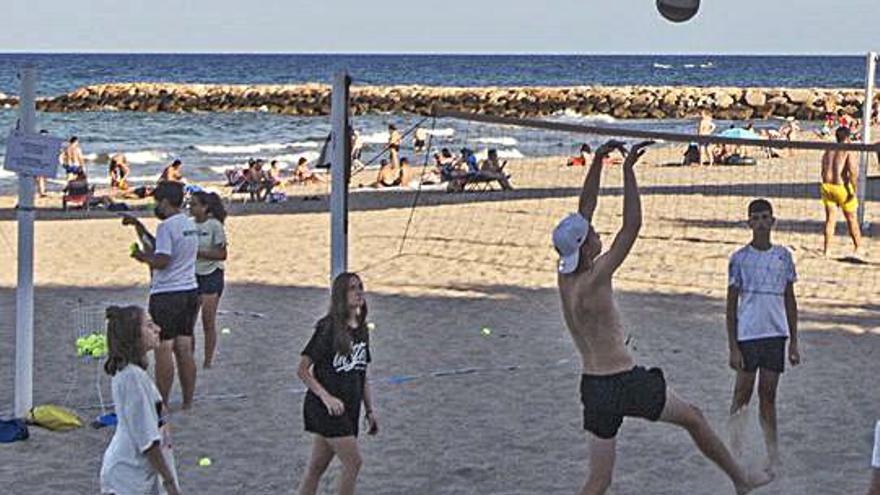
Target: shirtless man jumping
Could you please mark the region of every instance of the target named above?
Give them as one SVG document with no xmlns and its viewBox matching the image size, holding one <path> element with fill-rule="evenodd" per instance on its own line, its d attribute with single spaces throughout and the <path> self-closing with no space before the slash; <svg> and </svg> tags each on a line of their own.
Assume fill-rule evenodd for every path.
<svg viewBox="0 0 880 495">
<path fill-rule="evenodd" d="M 590 473 L 580 495 L 603 494 L 611 484 L 615 459 L 616 435 L 626 415 L 678 425 L 686 430 L 702 453 L 718 465 L 732 480 L 737 494 L 744 494 L 772 479 L 768 473 L 760 473 L 761 479 L 753 479 L 738 465 L 698 408 L 685 402 L 667 386 L 661 370 L 638 367 L 626 349 L 620 316 L 613 299 L 612 275 L 625 259 L 637 238 L 641 225 L 641 204 L 633 167 L 651 143 L 647 142 L 634 146 L 624 162 L 624 192 L 623 225 L 609 250 L 600 256 L 602 245 L 596 232 L 589 224 L 597 204 L 603 157 L 615 149 L 627 154 L 623 142 L 609 141 L 597 149 L 581 193 L 579 211 L 563 219 L 553 232 L 553 243 L 560 257 L 558 281 L 565 321 L 583 361 L 583 374 L 581 378 L 581 396 L 584 408 L 584 429 L 588 431 L 590 451 Z"/>
<path fill-rule="evenodd" d="M 822 157 L 820 194 L 825 210 L 824 244 L 823 251 L 825 256 L 829 255 L 830 244 L 833 237 L 836 223 L 835 218 L 836 209 L 839 207 L 843 212 L 854 247 L 854 254 L 858 256 L 861 242 L 861 233 L 856 214 L 858 206 L 858 200 L 856 196 L 856 185 L 858 181 L 859 169 L 858 159 L 853 151 L 827 150 Z M 838 143 L 845 143 L 850 140 L 851 132 L 848 127 L 839 126 L 835 134 Z"/>
</svg>

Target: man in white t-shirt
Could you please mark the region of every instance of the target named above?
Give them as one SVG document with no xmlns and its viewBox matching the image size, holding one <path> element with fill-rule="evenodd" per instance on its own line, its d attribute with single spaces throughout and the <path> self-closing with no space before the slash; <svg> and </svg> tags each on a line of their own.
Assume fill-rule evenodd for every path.
<svg viewBox="0 0 880 495">
<path fill-rule="evenodd" d="M 168 404 L 173 383 L 175 360 L 183 396 L 183 410 L 192 407 L 196 377 L 196 367 L 193 355 L 193 330 L 197 316 L 199 305 L 195 267 L 198 249 L 198 230 L 192 221 L 181 211 L 184 195 L 183 184 L 176 182 L 162 182 L 155 188 L 154 197 L 156 203 L 155 214 L 161 221 L 156 231 L 154 252 L 148 253 L 138 250 L 131 256 L 148 265 L 152 270 L 149 305 L 149 313 L 153 320 L 160 328 L 161 345 L 155 350 L 157 386 L 164 402 Z"/>
<path fill-rule="evenodd" d="M 797 328 L 797 304 L 793 286 L 797 276 L 791 253 L 785 247 L 771 244 L 771 231 L 775 221 L 771 204 L 766 199 L 756 199 L 748 205 L 748 224 L 753 234 L 752 242 L 735 252 L 730 259 L 726 319 L 730 355 L 729 366 L 736 371 L 736 380 L 730 412 L 731 446 L 735 455 L 742 455 L 742 438 L 747 422 L 746 407 L 751 398 L 757 375 L 760 417 L 768 454 L 767 472 L 772 473 L 779 463 L 775 399 L 779 376 L 784 371 L 786 339 L 789 341 L 788 360 L 793 366 L 800 363 Z"/>
</svg>

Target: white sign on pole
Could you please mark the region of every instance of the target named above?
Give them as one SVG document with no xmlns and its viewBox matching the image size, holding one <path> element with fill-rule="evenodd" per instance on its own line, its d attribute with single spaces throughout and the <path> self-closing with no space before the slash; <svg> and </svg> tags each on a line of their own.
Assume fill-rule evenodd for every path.
<svg viewBox="0 0 880 495">
<path fill-rule="evenodd" d="M 42 134 L 31 134 L 17 129 L 13 129 L 7 139 L 7 145 L 4 163 L 5 170 L 32 176 L 56 177 L 60 154 L 64 145 L 64 139 Z"/>
</svg>

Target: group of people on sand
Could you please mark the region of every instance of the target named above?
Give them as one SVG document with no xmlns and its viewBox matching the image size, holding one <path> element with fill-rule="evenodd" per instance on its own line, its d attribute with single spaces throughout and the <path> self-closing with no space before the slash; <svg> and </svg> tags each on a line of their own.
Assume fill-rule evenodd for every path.
<svg viewBox="0 0 880 495">
<path fill-rule="evenodd" d="M 563 320 L 582 359 L 580 397 L 589 452 L 589 473 L 580 494 L 604 494 L 611 485 L 616 458 L 616 439 L 626 416 L 675 425 L 687 431 L 700 452 L 727 474 L 736 493 L 742 495 L 773 481 L 781 461 L 776 403 L 778 385 L 787 362 L 794 367 L 802 362 L 798 336 L 798 306 L 794 288 L 798 275 L 791 251 L 771 241 L 776 219 L 772 203 L 764 199 L 751 200 L 744 214 L 752 236 L 729 260 L 726 317 L 727 364 L 736 375 L 729 412 L 730 448 L 717 435 L 700 409 L 676 394 L 662 369 L 640 367 L 629 353 L 621 316 L 614 301 L 613 277 L 637 241 L 642 225 L 642 211 L 635 167 L 652 142 L 639 143 L 629 148 L 624 142 L 610 140 L 594 150 L 575 212 L 562 219 L 552 232 L 552 243 L 560 259 L 556 268 Z M 152 279 L 148 312 L 136 306 L 107 308 L 109 354 L 104 368 L 111 377 L 119 425 L 105 455 L 101 473 L 101 488 L 103 493 L 180 493 L 167 431 L 167 413 L 175 362 L 183 391 L 183 410 L 192 407 L 195 378 L 193 327 L 201 304 L 206 338 L 205 368 L 209 366 L 215 340 L 211 343 L 207 326 L 223 288 L 223 261 L 227 255 L 223 221 L 226 215 L 218 198 L 202 193 L 193 194 L 192 220 L 182 213 L 184 191 L 180 182 L 161 182 L 155 191 L 156 215 L 161 221 L 154 237 L 132 216 L 122 223 L 135 226 L 145 248 L 134 251 L 131 257 L 151 267 Z M 313 434 L 311 457 L 299 487 L 299 495 L 314 495 L 333 458 L 340 459 L 342 467 L 338 493 L 353 494 L 363 460 L 357 443 L 362 419 L 371 436 L 380 430 L 367 369 L 372 359 L 364 283 L 356 273 L 341 273 L 332 283 L 328 313 L 318 321 L 300 356 L 297 374 L 307 387 L 302 409 L 304 429 Z M 623 157 L 623 224 L 606 251 L 593 223 L 604 165 L 613 152 Z M 760 469 L 750 471 L 741 465 L 747 407 L 756 389 L 767 461 Z M 156 359 L 156 387 L 145 371 L 151 349 Z M 829 154 L 832 165 L 840 158 Z"/>
<path fill-rule="evenodd" d="M 752 233 L 750 242 L 733 253 L 729 259 L 726 319 L 729 366 L 736 374 L 729 414 L 730 450 L 715 433 L 700 410 L 679 397 L 667 383 L 665 374 L 659 368 L 646 369 L 636 364 L 627 350 L 625 334 L 613 296 L 612 275 L 626 259 L 642 227 L 641 206 L 634 167 L 650 142 L 641 143 L 627 150 L 622 142 L 609 141 L 597 149 L 581 192 L 578 211 L 563 219 L 553 231 L 553 244 L 559 256 L 558 281 L 564 319 L 583 361 L 581 388 L 584 428 L 587 432 L 590 451 L 589 474 L 580 494 L 603 494 L 610 487 L 616 458 L 616 438 L 624 417 L 637 417 L 676 425 L 687 430 L 700 452 L 727 473 L 738 495 L 772 482 L 781 463 L 776 402 L 777 388 L 787 360 L 794 367 L 802 362 L 798 336 L 798 307 L 794 286 L 798 276 L 791 251 L 772 242 L 772 231 L 776 221 L 772 204 L 764 198 L 750 201 L 745 218 Z M 591 222 L 597 205 L 603 160 L 616 148 L 626 156 L 623 166 L 623 224 L 606 252 Z M 757 387 L 760 423 L 767 455 L 765 465 L 751 473 L 741 465 L 748 416 L 746 409 Z M 880 425 L 878 421 L 873 462 L 873 481 L 868 495 L 880 495 Z M 830 151 L 825 158 L 832 165 L 842 158 Z"/>
<path fill-rule="evenodd" d="M 203 369 L 212 368 L 217 346 L 216 318 L 219 301 L 224 291 L 227 245 L 224 224 L 226 212 L 218 194 L 201 191 L 192 192 L 189 199 L 189 216 L 184 213 L 185 188 L 181 181 L 165 180 L 158 183 L 153 193 L 156 204 L 154 214 L 160 221 L 154 236 L 135 216 L 124 215 L 123 225 L 132 225 L 136 230 L 140 245 L 132 248 L 131 258 L 150 268 L 150 293 L 147 311 L 140 306 L 112 307 L 106 309 L 108 354 L 104 369 L 110 377 L 117 424 L 114 435 L 104 454 L 100 476 L 101 493 L 115 494 L 154 493 L 177 494 L 181 492 L 177 476 L 169 431 L 170 398 L 176 369 L 182 391 L 182 411 L 193 408 L 197 371 L 194 356 L 195 347 L 194 328 L 200 312 L 205 339 Z M 146 372 L 150 350 L 155 362 L 155 383 Z"/>
<path fill-rule="evenodd" d="M 277 200 L 277 195 L 274 195 L 276 188 L 291 184 L 301 185 L 325 183 L 327 179 L 323 175 L 315 173 L 309 165 L 309 160 L 305 157 L 299 157 L 295 166 L 289 174 L 285 174 L 285 169 L 281 167 L 281 163 L 275 159 L 269 160 L 268 168 L 266 168 L 266 160 L 259 158 L 252 158 L 248 160 L 247 167 L 243 169 L 235 168 L 230 169 L 225 172 L 227 184 L 235 192 L 245 192 L 249 194 L 252 200 L 263 201 Z"/>
<path fill-rule="evenodd" d="M 143 185 L 135 186 L 130 179 L 132 167 L 124 153 L 118 152 L 108 156 L 107 175 L 109 186 L 109 194 L 102 196 L 93 194 L 89 179 L 86 160 L 78 137 L 72 136 L 59 156 L 59 162 L 66 175 L 66 183 L 62 192 L 66 195 L 88 195 L 91 204 L 111 205 L 117 198 L 144 198 L 152 195 L 155 185 Z M 234 168 L 226 171 L 227 184 L 235 190 L 250 193 L 253 199 L 270 200 L 274 188 L 288 184 L 313 184 L 326 182 L 326 178 L 312 170 L 306 157 L 300 157 L 288 175 L 279 160 L 270 160 L 267 168 L 265 159 L 257 158 L 250 158 L 245 169 Z M 183 171 L 183 161 L 176 157 L 162 169 L 154 184 L 170 181 L 184 184 L 188 193 L 201 190 L 199 186 L 188 183 Z M 46 177 L 36 177 L 35 182 L 41 198 L 46 196 Z"/>
<path fill-rule="evenodd" d="M 400 155 L 402 136 L 394 124 L 389 124 L 389 139 L 387 144 L 388 158 L 382 158 L 376 178 L 370 187 L 379 188 L 394 187 L 411 188 L 421 184 L 425 185 L 446 183 L 448 192 L 461 192 L 469 183 L 496 183 L 504 190 L 514 190 L 509 174 L 504 171 L 508 162 L 500 160 L 497 149 L 487 149 L 486 158 L 480 160 L 472 149 L 464 147 L 459 150 L 459 154 L 455 155 L 446 147 L 432 153 L 433 164 L 418 177 L 409 159 Z M 417 126 L 413 131 L 413 151 L 417 153 L 427 151 L 427 130 Z"/>
<path fill-rule="evenodd" d="M 691 144 L 685 154 L 684 165 L 699 165 L 738 164 L 746 155 L 745 149 L 740 145 L 723 143 L 714 145 L 704 143 L 700 144 Z M 792 141 L 801 131 L 800 123 L 793 117 L 788 117 L 776 128 L 758 128 L 752 123 L 747 123 L 742 129 L 744 136 L 752 136 L 751 139 L 780 140 Z M 698 136 L 709 136 L 714 134 L 718 127 L 712 118 L 712 113 L 705 109 L 700 115 L 697 125 L 696 132 Z M 767 158 L 774 158 L 779 156 L 775 151 L 769 148 L 761 148 Z M 727 130 L 737 130 L 737 125 L 731 124 Z"/>
</svg>

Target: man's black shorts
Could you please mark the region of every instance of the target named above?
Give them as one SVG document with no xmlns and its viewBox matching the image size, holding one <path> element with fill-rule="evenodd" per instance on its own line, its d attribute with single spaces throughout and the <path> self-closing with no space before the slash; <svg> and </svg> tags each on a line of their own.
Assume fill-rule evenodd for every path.
<svg viewBox="0 0 880 495">
<path fill-rule="evenodd" d="M 644 418 L 653 421 L 658 420 L 666 404 L 666 384 L 662 371 L 657 368 L 646 369 L 638 366 L 628 371 L 611 375 L 593 375 L 583 374 L 580 387 L 584 418 L 584 429 L 603 439 L 613 438 L 617 433 L 625 416 Z"/>
<path fill-rule="evenodd" d="M 743 341 L 739 341 L 738 344 L 743 357 L 744 367 L 744 371 L 751 373 L 755 372 L 760 368 L 779 373 L 784 372 L 785 358 L 785 351 L 786 337 L 772 337 Z"/>
<path fill-rule="evenodd" d="M 194 289 L 186 291 L 151 294 L 149 300 L 149 313 L 152 319 L 161 329 L 160 340 L 169 340 L 179 336 L 192 336 L 199 307 L 198 291 Z"/>
</svg>

